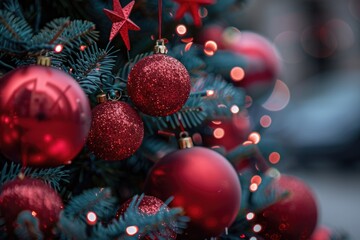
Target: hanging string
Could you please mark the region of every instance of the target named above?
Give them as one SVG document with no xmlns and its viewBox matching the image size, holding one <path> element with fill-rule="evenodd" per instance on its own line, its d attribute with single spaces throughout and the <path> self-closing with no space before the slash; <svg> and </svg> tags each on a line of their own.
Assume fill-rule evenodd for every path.
<svg viewBox="0 0 360 240">
<path fill-rule="evenodd" d="M 159 39 L 162 39 L 162 0 L 158 0 L 158 23 L 159 35 Z"/>
</svg>

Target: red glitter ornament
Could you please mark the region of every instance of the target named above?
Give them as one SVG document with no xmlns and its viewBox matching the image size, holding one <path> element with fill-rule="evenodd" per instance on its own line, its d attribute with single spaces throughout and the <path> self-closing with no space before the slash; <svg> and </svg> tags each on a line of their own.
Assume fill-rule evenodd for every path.
<svg viewBox="0 0 360 240">
<path fill-rule="evenodd" d="M 157 198 L 152 196 L 149 196 L 145 195 L 142 199 L 138 207 L 138 210 L 141 214 L 146 215 L 153 215 L 157 213 L 164 204 L 164 202 Z M 164 239 L 176 239 L 177 233 L 171 229 L 175 227 L 174 226 L 170 227 L 165 225 L 165 222 L 163 225 L 165 226 L 164 230 L 160 233 L 157 234 L 162 237 Z M 125 213 L 130 204 L 132 200 L 133 199 L 130 199 L 124 203 L 120 208 L 115 216 L 119 217 Z M 151 240 L 156 240 L 159 238 L 151 238 L 148 236 L 139 236 L 139 239 Z M 164 211 L 169 211 L 169 207 L 165 207 Z"/>
<path fill-rule="evenodd" d="M 199 10 L 200 6 L 205 5 L 210 5 L 215 3 L 215 0 L 173 0 L 179 4 L 179 7 L 175 15 L 175 19 L 178 20 L 182 18 L 185 14 L 187 12 L 189 12 L 192 16 L 194 23 L 195 26 L 201 26 L 202 24 L 201 19 L 199 14 Z"/>
<path fill-rule="evenodd" d="M 21 67 L 6 74 L 0 81 L 0 148 L 4 155 L 14 162 L 22 163 L 30 166 L 41 167 L 52 167 L 70 163 L 73 158 L 77 155 L 84 145 L 90 126 L 91 116 L 91 112 L 88 100 L 84 92 L 75 80 L 69 75 L 55 68 L 33 65 L 31 66 Z"/>
<path fill-rule="evenodd" d="M 10 236 L 14 236 L 14 230 L 17 226 L 16 221 L 19 213 L 25 210 L 31 211 L 32 216 L 36 217 L 39 221 L 39 228 L 45 236 L 45 239 L 52 239 L 53 233 L 53 229 L 56 225 L 60 213 L 63 208 L 63 203 L 57 192 L 42 181 L 35 179 L 28 179 L 26 178 L 22 180 L 18 179 L 5 183 L 1 189 L 0 200 L 0 212 L 5 220 L 8 233 Z"/>
<path fill-rule="evenodd" d="M 133 7 L 136 1 L 132 1 L 127 5 L 123 8 L 120 4 L 119 0 L 113 0 L 113 7 L 114 11 L 113 11 L 106 9 L 103 10 L 105 14 L 106 14 L 113 23 L 111 32 L 110 37 L 110 41 L 115 37 L 117 33 L 121 33 L 120 34 L 126 46 L 127 50 L 130 50 L 130 44 L 128 32 L 129 30 L 133 30 L 137 31 L 141 29 L 139 27 L 129 19 L 129 16 Z"/>
<path fill-rule="evenodd" d="M 294 177 L 285 175 L 281 175 L 281 177 L 273 182 L 273 186 L 282 190 L 287 191 L 289 195 L 283 199 L 273 204 L 256 214 L 256 223 L 261 225 L 260 235 L 267 239 L 273 239 L 286 240 L 290 239 L 295 240 L 308 240 L 312 234 L 317 224 L 317 205 L 313 194 L 307 185 L 300 180 Z"/>
<path fill-rule="evenodd" d="M 92 112 L 93 117 L 87 143 L 90 150 L 98 157 L 105 160 L 122 160 L 131 156 L 140 146 L 143 140 L 144 132 L 143 122 L 138 114 L 131 106 L 124 102 L 116 101 L 108 101 L 95 107 Z"/>
<path fill-rule="evenodd" d="M 224 147 L 226 151 L 230 151 L 243 143 L 247 138 L 250 133 L 250 122 L 246 112 L 242 112 L 238 114 L 234 114 L 231 118 L 224 119 L 220 119 L 209 122 L 205 131 L 206 131 L 202 136 L 204 146 L 210 147 L 214 147 L 218 146 L 220 147 Z"/>
<path fill-rule="evenodd" d="M 247 62 L 246 68 L 244 68 L 245 74 L 243 78 L 233 80 L 234 85 L 245 88 L 249 95 L 254 98 L 258 98 L 269 93 L 270 95 L 280 71 L 280 60 L 279 55 L 275 47 L 264 37 L 256 33 L 244 31 L 234 33 L 233 37 L 237 41 L 228 41 L 228 45 L 227 49 L 239 54 L 245 58 Z"/>
<path fill-rule="evenodd" d="M 172 57 L 162 54 L 155 54 L 144 58 L 134 65 L 129 75 L 127 87 L 128 93 L 133 103 L 145 114 L 156 116 L 166 116 L 176 112 L 184 105 L 189 95 L 191 86 L 190 83 L 190 77 L 185 67 L 179 61 Z"/>
<path fill-rule="evenodd" d="M 148 177 L 145 184 L 145 192 L 164 201 L 173 195 L 174 199 L 170 204 L 170 207 L 183 207 L 185 214 L 191 218 L 189 226 L 182 235 L 177 237 L 188 239 L 202 239 L 217 236 L 224 232 L 225 228 L 230 226 L 235 219 L 240 208 L 241 192 L 240 183 L 236 172 L 229 162 L 222 156 L 214 151 L 203 147 L 193 147 L 193 148 L 178 150 L 167 155 L 155 164 Z"/>
</svg>

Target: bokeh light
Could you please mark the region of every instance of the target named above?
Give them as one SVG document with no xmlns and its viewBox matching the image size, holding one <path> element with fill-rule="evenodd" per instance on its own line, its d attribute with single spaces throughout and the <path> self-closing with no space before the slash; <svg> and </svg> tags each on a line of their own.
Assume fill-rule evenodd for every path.
<svg viewBox="0 0 360 240">
<path fill-rule="evenodd" d="M 181 24 L 177 26 L 176 29 L 176 33 L 180 36 L 182 36 L 186 34 L 187 30 L 186 26 L 182 24 Z"/>
<path fill-rule="evenodd" d="M 249 134 L 248 139 L 250 141 L 254 144 L 258 144 L 260 142 L 261 138 L 260 134 L 257 132 L 253 132 Z"/>
<path fill-rule="evenodd" d="M 266 109 L 270 111 L 279 111 L 285 108 L 288 104 L 290 100 L 290 91 L 286 84 L 282 81 L 281 80 L 277 80 L 274 87 L 273 91 L 270 96 L 262 106 Z"/>
<path fill-rule="evenodd" d="M 207 41 L 204 45 L 204 53 L 209 56 L 210 56 L 214 55 L 218 48 L 216 42 L 211 40 Z"/>
<path fill-rule="evenodd" d="M 213 135 L 216 139 L 220 139 L 224 137 L 225 133 L 224 129 L 222 128 L 217 128 L 213 131 Z"/>
<path fill-rule="evenodd" d="M 257 233 L 258 232 L 260 232 L 262 228 L 260 224 L 256 224 L 255 226 L 254 224 L 253 231 Z"/>
<path fill-rule="evenodd" d="M 270 127 L 270 126 L 272 122 L 272 120 L 270 116 L 268 115 L 263 115 L 260 119 L 260 124 L 263 128 L 267 128 Z"/>
<path fill-rule="evenodd" d="M 254 219 L 255 215 L 254 213 L 250 212 L 248 214 L 247 212 L 246 218 L 247 220 L 251 220 Z"/>
<path fill-rule="evenodd" d="M 262 178 L 258 175 L 254 175 L 251 179 L 251 183 L 257 183 L 255 184 L 260 185 L 262 181 Z"/>
<path fill-rule="evenodd" d="M 258 185 L 256 183 L 252 183 L 249 188 L 249 189 L 251 192 L 255 192 L 258 188 Z"/>
<path fill-rule="evenodd" d="M 268 158 L 270 163 L 275 164 L 277 164 L 280 160 L 280 154 L 277 152 L 273 152 L 269 154 L 269 158 Z"/>
<path fill-rule="evenodd" d="M 233 67 L 230 72 L 230 76 L 233 81 L 239 81 L 243 80 L 243 79 L 245 76 L 245 72 L 243 68 L 239 67 Z"/>
</svg>

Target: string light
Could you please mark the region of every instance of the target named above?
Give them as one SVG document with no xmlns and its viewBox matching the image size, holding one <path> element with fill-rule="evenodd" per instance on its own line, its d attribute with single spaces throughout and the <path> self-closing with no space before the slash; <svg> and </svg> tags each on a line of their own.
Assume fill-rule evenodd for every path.
<svg viewBox="0 0 360 240">
<path fill-rule="evenodd" d="M 89 225 L 93 225 L 96 224 L 97 220 L 97 216 L 95 212 L 90 211 L 90 212 L 87 213 L 86 218 L 87 222 Z"/>
<path fill-rule="evenodd" d="M 181 24 L 176 27 L 176 31 L 179 36 L 182 36 L 186 34 L 187 30 L 186 26 L 182 24 Z"/>
<path fill-rule="evenodd" d="M 63 49 L 63 45 L 61 44 L 59 44 L 55 46 L 54 50 L 56 53 L 60 53 Z"/>
<path fill-rule="evenodd" d="M 139 230 L 137 226 L 130 226 L 126 228 L 126 233 L 130 236 L 131 236 L 135 235 L 138 231 Z"/>
<path fill-rule="evenodd" d="M 234 114 L 235 114 L 239 113 L 240 109 L 237 105 L 233 105 L 232 107 L 231 105 L 230 111 Z"/>
<path fill-rule="evenodd" d="M 254 213 L 250 212 L 246 215 L 246 219 L 249 220 L 250 220 L 254 219 L 255 215 Z"/>
</svg>

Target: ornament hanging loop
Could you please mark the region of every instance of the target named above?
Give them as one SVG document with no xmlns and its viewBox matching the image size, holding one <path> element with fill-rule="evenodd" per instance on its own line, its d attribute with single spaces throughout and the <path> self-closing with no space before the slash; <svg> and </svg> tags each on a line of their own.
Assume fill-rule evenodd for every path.
<svg viewBox="0 0 360 240">
<path fill-rule="evenodd" d="M 158 39 L 156 42 L 156 44 L 154 48 L 154 53 L 156 54 L 160 53 L 161 54 L 167 54 L 168 50 L 166 46 L 165 45 L 165 39 Z"/>
<path fill-rule="evenodd" d="M 191 136 L 190 138 L 188 132 L 184 131 L 180 133 L 179 136 L 180 137 L 178 141 L 179 147 L 181 149 L 185 149 L 194 147 L 193 146 L 193 142 Z"/>
</svg>

